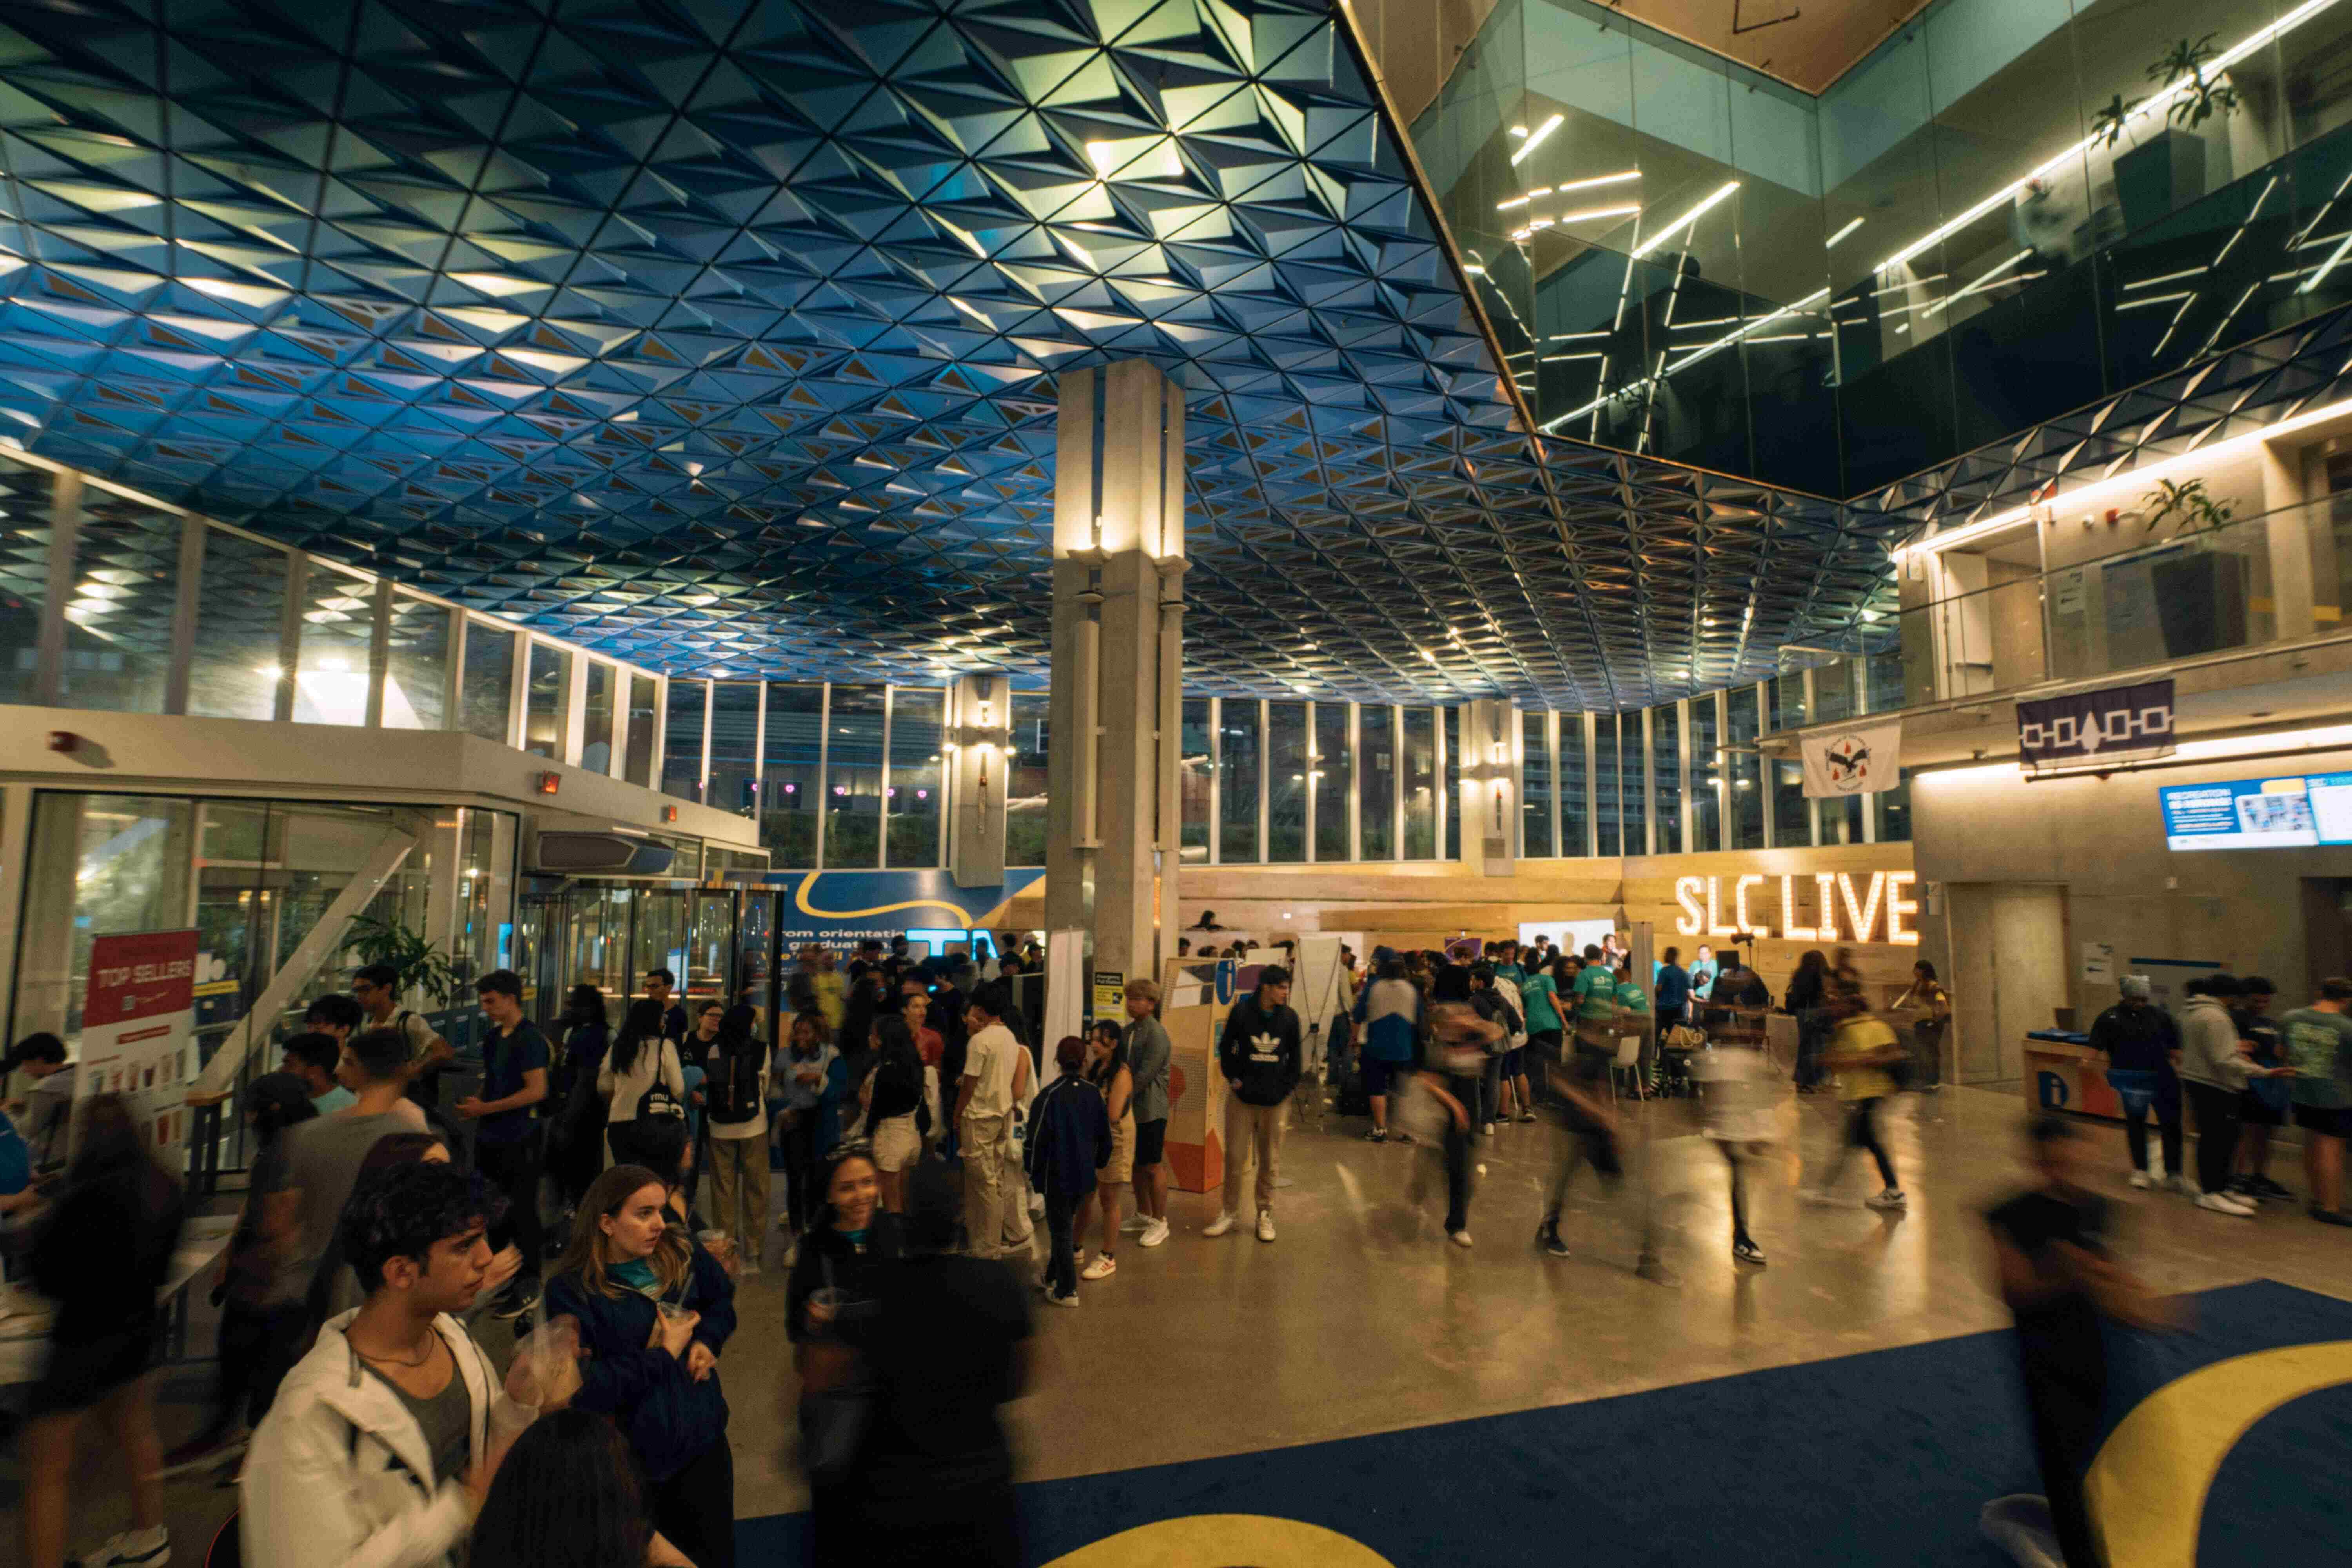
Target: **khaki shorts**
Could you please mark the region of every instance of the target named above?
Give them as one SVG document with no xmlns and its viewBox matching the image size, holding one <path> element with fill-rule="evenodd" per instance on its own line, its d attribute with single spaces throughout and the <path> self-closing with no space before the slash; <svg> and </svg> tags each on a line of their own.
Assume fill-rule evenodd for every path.
<svg viewBox="0 0 2352 1568">
<path fill-rule="evenodd" d="M 921 1141 L 917 1130 L 915 1114 L 909 1113 L 882 1121 L 873 1133 L 872 1145 L 876 1164 L 884 1172 L 896 1173 L 913 1163 L 920 1155 Z"/>
<path fill-rule="evenodd" d="M 1097 1184 L 1122 1184 L 1131 1183 L 1136 1145 L 1136 1122 L 1131 1111 L 1111 1126 L 1111 1153 L 1108 1163 L 1097 1172 Z"/>
</svg>

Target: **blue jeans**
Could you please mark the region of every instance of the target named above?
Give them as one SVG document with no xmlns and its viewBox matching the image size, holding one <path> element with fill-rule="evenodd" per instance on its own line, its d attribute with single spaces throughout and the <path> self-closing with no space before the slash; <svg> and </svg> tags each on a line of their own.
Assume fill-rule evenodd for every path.
<svg viewBox="0 0 2352 1568">
<path fill-rule="evenodd" d="M 2153 1108 L 2160 1132 L 2162 1154 L 2168 1174 L 2183 1175 L 2181 1100 L 2180 1084 L 2176 1075 L 2168 1069 L 2122 1069 L 2108 1068 L 2105 1078 L 2123 1105 L 2127 1147 L 2135 1170 L 2144 1173 L 2147 1170 L 2147 1118 Z"/>
</svg>

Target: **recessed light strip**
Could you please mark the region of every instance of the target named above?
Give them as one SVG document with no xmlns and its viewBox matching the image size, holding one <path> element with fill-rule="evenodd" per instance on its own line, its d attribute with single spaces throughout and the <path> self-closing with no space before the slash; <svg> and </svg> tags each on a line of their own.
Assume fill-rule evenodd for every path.
<svg viewBox="0 0 2352 1568">
<path fill-rule="evenodd" d="M 1525 160 L 1544 140 L 1559 128 L 1564 121 L 1563 115 L 1554 113 L 1528 134 L 1510 157 L 1509 163 L 1515 167 Z"/>
<path fill-rule="evenodd" d="M 1638 259 L 1664 244 L 1669 239 L 1695 225 L 1697 219 L 1740 189 L 1740 181 L 1727 181 L 1684 215 L 1660 229 L 1649 239 L 1637 246 L 1630 254 L 1633 258 Z"/>
</svg>

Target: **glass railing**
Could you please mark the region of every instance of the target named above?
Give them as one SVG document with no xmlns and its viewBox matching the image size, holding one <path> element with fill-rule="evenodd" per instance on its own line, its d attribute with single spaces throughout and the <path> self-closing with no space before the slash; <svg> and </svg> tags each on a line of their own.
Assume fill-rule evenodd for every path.
<svg viewBox="0 0 2352 1568">
<path fill-rule="evenodd" d="M 1844 691 L 1847 671 L 1864 664 L 1871 679 L 1851 682 L 1857 698 L 1838 714 L 1815 713 L 1814 721 L 2014 692 L 2043 683 L 2087 679 L 2340 631 L 2352 594 L 2352 505 L 2329 499 L 2198 529 L 2148 525 L 2144 513 L 2047 520 L 1936 554 L 1907 553 L 1898 564 L 1906 605 L 1895 615 L 1796 652 L 1787 662 Z"/>
</svg>

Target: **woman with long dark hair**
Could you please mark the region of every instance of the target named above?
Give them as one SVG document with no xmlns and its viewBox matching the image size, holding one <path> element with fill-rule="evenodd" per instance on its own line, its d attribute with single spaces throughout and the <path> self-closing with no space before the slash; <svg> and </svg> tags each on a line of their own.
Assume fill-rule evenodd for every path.
<svg viewBox="0 0 2352 1568">
<path fill-rule="evenodd" d="M 518 1436 L 500 1463 L 472 1527 L 466 1562 L 473 1568 L 697 1568 L 655 1529 L 646 1489 L 627 1443 L 611 1421 L 597 1414 L 568 1407 L 541 1415 Z"/>
<path fill-rule="evenodd" d="M 77 1436 L 85 1416 L 95 1415 L 107 1427 L 110 1449 L 127 1468 L 134 1527 L 77 1556 L 82 1563 L 103 1564 L 165 1560 L 169 1547 L 160 1475 L 163 1455 L 153 1419 L 152 1371 L 163 1321 L 157 1300 L 186 1217 L 179 1184 L 153 1159 L 144 1128 L 122 1096 L 100 1093 L 81 1107 L 78 1143 L 59 1198 L 37 1232 L 26 1260 L 32 1284 L 57 1308 L 48 1363 L 27 1400 L 22 1450 L 26 1472 L 20 1511 L 26 1568 L 61 1568 L 66 1559 L 67 1496 Z"/>
<path fill-rule="evenodd" d="M 234 1450 L 228 1440 L 241 1416 L 247 1431 L 258 1425 L 291 1363 L 284 1352 L 298 1340 L 304 1313 L 302 1280 L 289 1274 L 264 1239 L 261 1224 L 262 1197 L 278 1187 L 282 1178 L 283 1149 L 279 1135 L 286 1127 L 317 1116 L 305 1080 L 291 1072 L 278 1072 L 254 1079 L 245 1091 L 243 1115 L 256 1140 L 246 1200 L 211 1298 L 222 1311 L 217 1338 L 218 1382 L 215 1414 L 200 1432 L 165 1455 L 164 1468 L 168 1474 L 225 1458 Z"/>
<path fill-rule="evenodd" d="M 1784 996 L 1784 1009 L 1798 1019 L 1799 1043 L 1795 1079 L 1799 1093 L 1813 1093 L 1822 1079 L 1822 1051 L 1833 1020 L 1829 1009 L 1832 973 L 1826 956 L 1817 948 L 1803 952 Z"/>
<path fill-rule="evenodd" d="M 597 1089 L 607 1100 L 607 1165 L 628 1163 L 630 1128 L 647 1095 L 657 1087 L 667 1092 L 672 1112 L 682 1117 L 687 1088 L 677 1047 L 664 1036 L 663 1005 L 648 997 L 632 1002 L 596 1081 Z"/>
<path fill-rule="evenodd" d="M 601 1174 L 584 1197 L 573 1234 L 546 1288 L 547 1312 L 577 1319 L 583 1358 L 573 1408 L 607 1415 L 623 1430 L 650 1481 L 655 1526 L 698 1568 L 733 1568 L 734 1476 L 727 1432 L 729 1412 L 719 1378 L 719 1358 L 736 1325 L 732 1281 L 689 1231 L 669 1223 L 669 1183 L 645 1166 L 617 1165 Z"/>
<path fill-rule="evenodd" d="M 910 1029 L 900 1016 L 877 1016 L 873 1032 L 877 1060 L 865 1083 L 866 1119 L 880 1183 L 882 1205 L 893 1214 L 903 1210 L 903 1175 L 921 1155 L 922 1142 L 917 1114 L 923 1102 L 923 1065 Z"/>
</svg>

